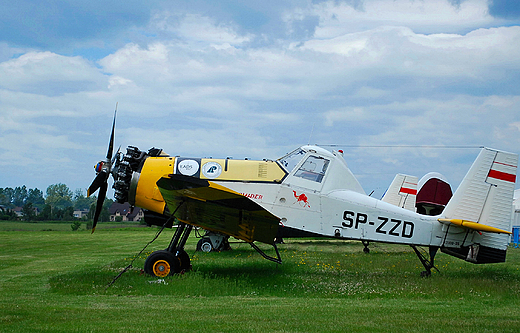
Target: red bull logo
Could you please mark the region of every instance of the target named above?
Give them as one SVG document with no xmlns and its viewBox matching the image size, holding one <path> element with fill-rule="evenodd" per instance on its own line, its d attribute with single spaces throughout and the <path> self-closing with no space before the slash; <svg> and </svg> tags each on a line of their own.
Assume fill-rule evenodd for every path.
<svg viewBox="0 0 520 333">
<path fill-rule="evenodd" d="M 309 207 L 310 209 L 310 205 L 308 201 L 308 197 L 303 193 L 299 195 L 297 195 L 296 191 L 293 190 L 294 196 L 297 200 L 297 201 L 301 206 L 305 208 L 305 207 Z"/>
</svg>

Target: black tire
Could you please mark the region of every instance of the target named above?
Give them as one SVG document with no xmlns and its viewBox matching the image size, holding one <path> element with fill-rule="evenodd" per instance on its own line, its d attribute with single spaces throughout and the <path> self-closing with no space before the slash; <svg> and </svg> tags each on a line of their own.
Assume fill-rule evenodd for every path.
<svg viewBox="0 0 520 333">
<path fill-rule="evenodd" d="M 177 255 L 177 259 L 179 263 L 180 271 L 187 271 L 191 270 L 192 266 L 191 265 L 191 261 L 190 257 L 185 250 L 180 250 L 178 254 Z"/>
<path fill-rule="evenodd" d="M 202 238 L 198 240 L 196 247 L 196 251 L 202 251 L 201 249 L 201 245 L 203 241 L 203 238 Z"/>
<path fill-rule="evenodd" d="M 198 241 L 197 246 L 197 251 L 207 252 L 211 252 L 213 250 L 213 246 L 209 238 L 202 238 Z"/>
<path fill-rule="evenodd" d="M 168 251 L 160 250 L 161 251 L 156 251 L 149 255 L 145 261 L 144 267 L 144 271 L 148 274 L 152 276 L 159 277 L 163 277 L 177 273 L 180 271 L 180 264 L 178 259 L 174 257 L 174 255 Z"/>
</svg>

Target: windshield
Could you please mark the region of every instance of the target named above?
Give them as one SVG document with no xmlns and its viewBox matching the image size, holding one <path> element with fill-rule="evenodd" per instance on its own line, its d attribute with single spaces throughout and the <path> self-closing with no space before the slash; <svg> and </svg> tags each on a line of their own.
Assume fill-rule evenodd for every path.
<svg viewBox="0 0 520 333">
<path fill-rule="evenodd" d="M 313 156 L 309 156 L 299 169 L 296 171 L 295 176 L 321 183 L 324 177 L 329 164 L 329 160 L 319 157 Z"/>
<path fill-rule="evenodd" d="M 305 155 L 305 152 L 301 149 L 299 148 L 277 160 L 286 170 L 286 171 L 290 173 Z"/>
</svg>

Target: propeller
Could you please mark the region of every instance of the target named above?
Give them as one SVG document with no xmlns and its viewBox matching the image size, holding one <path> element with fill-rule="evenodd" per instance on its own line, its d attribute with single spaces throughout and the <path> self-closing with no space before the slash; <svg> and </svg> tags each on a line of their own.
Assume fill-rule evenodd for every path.
<svg viewBox="0 0 520 333">
<path fill-rule="evenodd" d="M 92 233 L 94 233 L 97 224 L 103 205 L 105 199 L 108 186 L 108 180 L 114 160 L 117 155 L 113 156 L 114 139 L 115 125 L 117 109 L 117 102 L 116 107 L 114 114 L 112 129 L 110 138 L 109 145 L 105 161 L 101 161 L 97 163 L 95 167 L 97 174 L 95 178 L 89 187 L 87 191 L 87 198 L 99 189 L 95 212 L 93 222 Z"/>
</svg>

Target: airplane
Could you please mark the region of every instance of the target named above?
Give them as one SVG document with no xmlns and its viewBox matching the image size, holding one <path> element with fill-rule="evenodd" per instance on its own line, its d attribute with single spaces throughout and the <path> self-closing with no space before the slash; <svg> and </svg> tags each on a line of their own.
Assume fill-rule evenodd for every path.
<svg viewBox="0 0 520 333">
<path fill-rule="evenodd" d="M 248 160 L 201 158 L 171 156 L 156 147 L 144 152 L 133 146 L 127 146 L 126 153 L 118 152 L 113 156 L 115 113 L 106 159 L 96 165 L 97 175 L 87 191 L 88 197 L 100 189 L 91 232 L 95 230 L 108 186 L 109 175 L 112 175 L 115 201 L 145 209 L 145 219 L 155 225 L 171 227 L 176 219 L 177 227 L 167 248 L 151 253 L 145 261 L 144 271 L 152 276 L 163 277 L 191 269 L 190 257 L 184 249 L 187 240 L 194 227 L 233 237 L 248 243 L 264 258 L 281 265 L 282 261 L 275 238 L 281 233 L 303 236 L 400 244 L 410 245 L 426 270 L 420 276 L 430 276 L 437 251 L 477 264 L 504 262 L 512 227 L 511 212 L 518 160 L 517 154 L 489 148 L 482 149 L 458 188 L 440 214 L 434 215 L 419 214 L 409 207 L 374 198 L 366 194 L 344 159 L 342 152 L 311 145 L 302 146 L 276 160 Z M 270 256 L 257 246 L 255 241 L 273 246 L 276 256 Z M 416 189 L 405 187 L 392 193 L 415 194 Z M 418 250 L 419 246 L 428 248 L 427 256 Z"/>
</svg>

